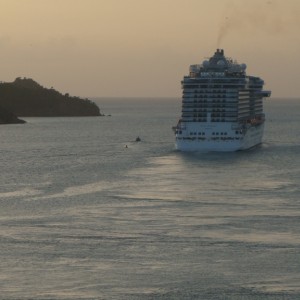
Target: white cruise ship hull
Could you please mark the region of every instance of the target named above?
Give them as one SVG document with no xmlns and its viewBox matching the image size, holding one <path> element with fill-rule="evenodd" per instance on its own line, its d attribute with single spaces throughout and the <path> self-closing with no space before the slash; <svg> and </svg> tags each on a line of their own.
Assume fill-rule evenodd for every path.
<svg viewBox="0 0 300 300">
<path fill-rule="evenodd" d="M 189 74 L 183 77 L 181 84 L 183 90 L 182 99 L 181 116 L 176 126 L 173 127 L 176 139 L 175 146 L 177 150 L 184 151 L 210 151 L 229 152 L 248 149 L 261 144 L 263 135 L 265 116 L 263 109 L 263 98 L 271 96 L 271 92 L 263 90 L 264 81 L 260 77 L 246 75 L 246 64 L 239 64 L 231 58 L 225 57 L 223 49 L 217 49 L 213 56 L 206 60 L 201 64 L 191 65 L 189 69 Z"/>
<path fill-rule="evenodd" d="M 264 128 L 264 124 L 249 127 L 240 134 L 237 135 L 235 130 L 227 128 L 227 130 L 220 129 L 226 124 L 223 123 L 215 125 L 208 130 L 212 131 L 217 130 L 226 132 L 226 135 L 220 136 L 211 136 L 205 137 L 197 135 L 184 135 L 177 135 L 176 138 L 175 148 L 180 151 L 201 152 L 232 152 L 236 151 L 249 149 L 258 145 L 262 143 L 262 140 Z M 196 124 L 191 126 L 189 127 L 198 127 Z M 201 131 L 201 127 L 197 129 Z M 205 129 L 207 130 L 207 125 Z"/>
</svg>

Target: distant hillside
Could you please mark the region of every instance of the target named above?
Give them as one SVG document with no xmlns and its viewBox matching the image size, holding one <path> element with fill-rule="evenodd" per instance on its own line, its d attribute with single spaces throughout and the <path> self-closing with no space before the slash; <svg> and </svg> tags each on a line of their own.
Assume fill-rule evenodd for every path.
<svg viewBox="0 0 300 300">
<path fill-rule="evenodd" d="M 64 116 L 99 116 L 101 115 L 99 107 L 93 102 L 87 99 L 83 99 L 78 97 L 72 97 L 67 94 L 64 95 L 52 88 L 45 88 L 33 80 L 26 78 L 16 78 L 15 82 L 7 83 L 0 83 L 0 106 L 18 116 L 29 117 L 37 116 L 41 117 Z"/>
</svg>

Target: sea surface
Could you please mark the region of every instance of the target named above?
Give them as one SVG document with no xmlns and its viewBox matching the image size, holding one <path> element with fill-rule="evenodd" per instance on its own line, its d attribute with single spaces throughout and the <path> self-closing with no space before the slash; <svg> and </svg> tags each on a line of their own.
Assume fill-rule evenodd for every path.
<svg viewBox="0 0 300 300">
<path fill-rule="evenodd" d="M 0 299 L 115 299 L 119 300 L 180 299 L 247 300 L 257 299 L 300 300 L 300 99 L 271 99 L 264 102 L 267 118 L 263 145 L 249 151 L 230 153 L 181 153 L 174 150 L 174 137 L 171 127 L 177 123 L 181 111 L 179 99 L 112 99 L 98 98 L 97 102 L 104 113 L 112 116 L 72 118 L 26 118 L 26 125 L 0 125 Z M 142 142 L 134 142 L 138 135 Z"/>
</svg>

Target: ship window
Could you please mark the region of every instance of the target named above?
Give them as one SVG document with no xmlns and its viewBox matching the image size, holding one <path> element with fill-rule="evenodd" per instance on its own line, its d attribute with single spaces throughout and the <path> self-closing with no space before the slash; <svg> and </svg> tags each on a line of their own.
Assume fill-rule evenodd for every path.
<svg viewBox="0 0 300 300">
<path fill-rule="evenodd" d="M 225 132 L 224 135 L 227 135 L 227 132 Z"/>
<path fill-rule="evenodd" d="M 215 132 L 213 132 L 212 135 L 215 135 Z"/>
<path fill-rule="evenodd" d="M 219 135 L 218 131 L 216 134 L 217 135 Z"/>
</svg>

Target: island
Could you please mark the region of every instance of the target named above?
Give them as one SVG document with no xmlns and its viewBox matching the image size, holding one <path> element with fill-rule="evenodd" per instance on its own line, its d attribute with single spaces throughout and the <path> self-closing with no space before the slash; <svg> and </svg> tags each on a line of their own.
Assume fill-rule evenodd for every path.
<svg viewBox="0 0 300 300">
<path fill-rule="evenodd" d="M 0 108 L 0 124 L 21 124 L 26 123 L 25 121 L 20 119 L 15 115 L 11 112 L 1 107 Z"/>
<path fill-rule="evenodd" d="M 3 117 L 3 123 L 5 123 L 6 117 L 10 116 L 11 120 L 17 122 L 17 120 L 12 116 L 23 117 L 47 117 L 70 116 L 102 116 L 99 108 L 95 103 L 88 99 L 84 99 L 77 97 L 71 96 L 67 93 L 63 94 L 57 91 L 53 87 L 49 88 L 43 87 L 31 78 L 24 78 L 18 77 L 12 82 L 0 82 L 0 124 Z"/>
</svg>

